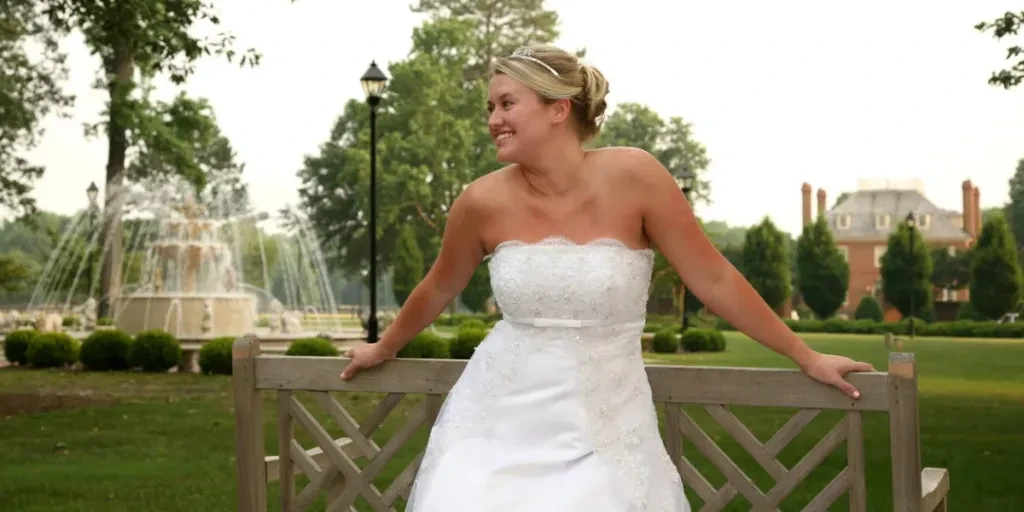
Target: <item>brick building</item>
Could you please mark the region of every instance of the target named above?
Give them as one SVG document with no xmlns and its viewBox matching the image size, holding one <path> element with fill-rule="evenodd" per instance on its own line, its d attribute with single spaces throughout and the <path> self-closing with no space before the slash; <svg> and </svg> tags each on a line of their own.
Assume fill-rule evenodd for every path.
<svg viewBox="0 0 1024 512">
<path fill-rule="evenodd" d="M 886 249 L 889 235 L 912 211 L 915 215 L 918 233 L 930 248 L 946 248 L 952 253 L 967 250 L 982 228 L 979 204 L 979 191 L 968 179 L 962 183 L 962 207 L 960 211 L 939 208 L 924 196 L 922 184 L 916 180 L 904 183 L 861 180 L 856 191 L 851 193 L 831 209 L 826 208 L 827 193 L 819 188 L 817 192 L 817 214 L 825 216 L 840 249 L 848 261 L 850 268 L 849 288 L 846 301 L 838 313 L 851 316 L 862 297 L 867 294 L 875 296 L 884 306 L 886 319 L 895 320 L 901 316 L 895 309 L 887 306 L 882 295 L 880 275 L 880 263 Z M 944 318 L 954 314 L 959 302 L 967 300 L 968 290 L 937 290 L 934 298 L 937 316 Z M 812 222 L 812 186 L 805 182 L 802 186 L 802 213 L 804 226 Z"/>
</svg>

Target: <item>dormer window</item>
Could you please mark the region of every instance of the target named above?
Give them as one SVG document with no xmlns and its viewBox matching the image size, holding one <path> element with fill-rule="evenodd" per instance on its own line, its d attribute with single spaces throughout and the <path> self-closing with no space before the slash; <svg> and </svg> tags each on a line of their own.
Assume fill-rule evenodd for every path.
<svg viewBox="0 0 1024 512">
<path fill-rule="evenodd" d="M 836 222 L 837 228 L 842 230 L 849 229 L 851 224 L 851 218 L 850 214 L 842 214 L 837 217 Z"/>
<path fill-rule="evenodd" d="M 875 225 L 876 229 L 883 230 L 888 229 L 890 225 L 891 220 L 891 216 L 888 214 L 877 214 L 875 217 Z"/>
<path fill-rule="evenodd" d="M 922 230 L 927 230 L 930 228 L 931 214 L 918 214 L 916 222 L 918 228 Z"/>
</svg>

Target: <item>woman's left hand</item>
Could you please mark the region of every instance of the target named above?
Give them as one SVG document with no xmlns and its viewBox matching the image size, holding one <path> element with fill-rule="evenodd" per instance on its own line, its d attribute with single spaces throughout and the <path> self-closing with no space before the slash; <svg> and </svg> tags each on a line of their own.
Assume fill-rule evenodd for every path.
<svg viewBox="0 0 1024 512">
<path fill-rule="evenodd" d="M 818 381 L 835 387 L 851 398 L 856 399 L 860 398 L 860 392 L 854 386 L 844 379 L 845 374 L 852 372 L 876 371 L 870 363 L 856 361 L 847 357 L 828 354 L 814 353 L 814 355 L 801 365 L 801 370 L 810 377 Z"/>
</svg>

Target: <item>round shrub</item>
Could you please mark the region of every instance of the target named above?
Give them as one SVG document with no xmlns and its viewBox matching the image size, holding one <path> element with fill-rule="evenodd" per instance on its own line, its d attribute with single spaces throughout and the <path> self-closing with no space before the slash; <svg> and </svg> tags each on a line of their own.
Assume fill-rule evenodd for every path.
<svg viewBox="0 0 1024 512">
<path fill-rule="evenodd" d="M 147 372 L 165 372 L 177 365 L 181 358 L 181 348 L 179 340 L 169 333 L 161 330 L 151 330 L 137 334 L 130 355 L 129 361 L 132 367 L 138 367 Z"/>
<path fill-rule="evenodd" d="M 100 330 L 94 332 L 87 337 L 81 346 L 79 358 L 87 370 L 96 371 L 115 371 L 126 370 L 131 367 L 129 360 L 132 344 L 132 338 L 127 334 L 119 330 Z"/>
<path fill-rule="evenodd" d="M 456 359 L 470 359 L 477 347 L 486 337 L 489 333 L 485 329 L 477 328 L 460 328 L 456 337 L 451 343 L 450 348 L 449 346 L 451 358 Z"/>
<path fill-rule="evenodd" d="M 724 335 L 721 331 L 709 329 L 690 329 L 683 333 L 682 340 L 682 346 L 686 352 L 719 352 L 725 350 L 726 344 Z"/>
<path fill-rule="evenodd" d="M 466 329 L 470 329 L 487 330 L 487 324 L 483 320 L 475 318 L 470 318 L 463 321 L 462 322 L 459 327 L 460 330 Z"/>
<path fill-rule="evenodd" d="M 199 361 L 200 371 L 205 374 L 211 374 L 232 375 L 232 347 L 235 339 L 231 337 L 221 337 L 209 341 L 203 344 L 199 352 Z"/>
<path fill-rule="evenodd" d="M 323 338 L 304 338 L 296 340 L 291 344 L 286 352 L 287 356 L 305 356 L 328 357 L 334 357 L 339 355 L 339 351 L 330 340 Z"/>
<path fill-rule="evenodd" d="M 676 335 L 677 329 L 673 328 L 663 328 L 655 333 L 652 342 L 652 348 L 655 353 L 674 353 L 678 352 L 679 345 L 679 341 Z"/>
<path fill-rule="evenodd" d="M 397 357 L 403 358 L 444 359 L 450 357 L 450 352 L 446 340 L 437 334 L 429 331 L 424 331 L 419 334 L 398 352 Z"/>
<path fill-rule="evenodd" d="M 880 322 L 883 321 L 884 315 L 881 305 L 872 295 L 865 295 L 859 302 L 854 314 L 854 318 L 858 320 L 872 320 L 876 322 Z"/>
<path fill-rule="evenodd" d="M 44 368 L 63 367 L 73 364 L 78 360 L 80 344 L 78 340 L 68 334 L 60 332 L 48 332 L 39 334 L 30 343 L 26 353 L 28 363 L 37 368 Z"/>
<path fill-rule="evenodd" d="M 7 335 L 4 340 L 4 356 L 7 361 L 20 365 L 24 365 L 28 364 L 27 352 L 32 340 L 39 335 L 38 331 L 31 329 L 15 330 Z"/>
</svg>

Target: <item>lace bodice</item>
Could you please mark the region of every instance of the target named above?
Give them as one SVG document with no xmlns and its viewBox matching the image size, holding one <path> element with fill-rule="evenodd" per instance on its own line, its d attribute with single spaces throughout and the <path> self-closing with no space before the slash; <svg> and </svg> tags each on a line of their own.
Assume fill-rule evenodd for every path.
<svg viewBox="0 0 1024 512">
<path fill-rule="evenodd" d="M 653 252 L 648 249 L 635 250 L 614 239 L 604 238 L 581 244 L 562 237 L 549 237 L 534 243 L 511 241 L 504 242 L 496 248 L 489 261 L 492 287 L 496 303 L 506 317 L 536 319 L 578 320 L 600 324 L 641 321 L 645 315 L 653 266 Z"/>
</svg>

